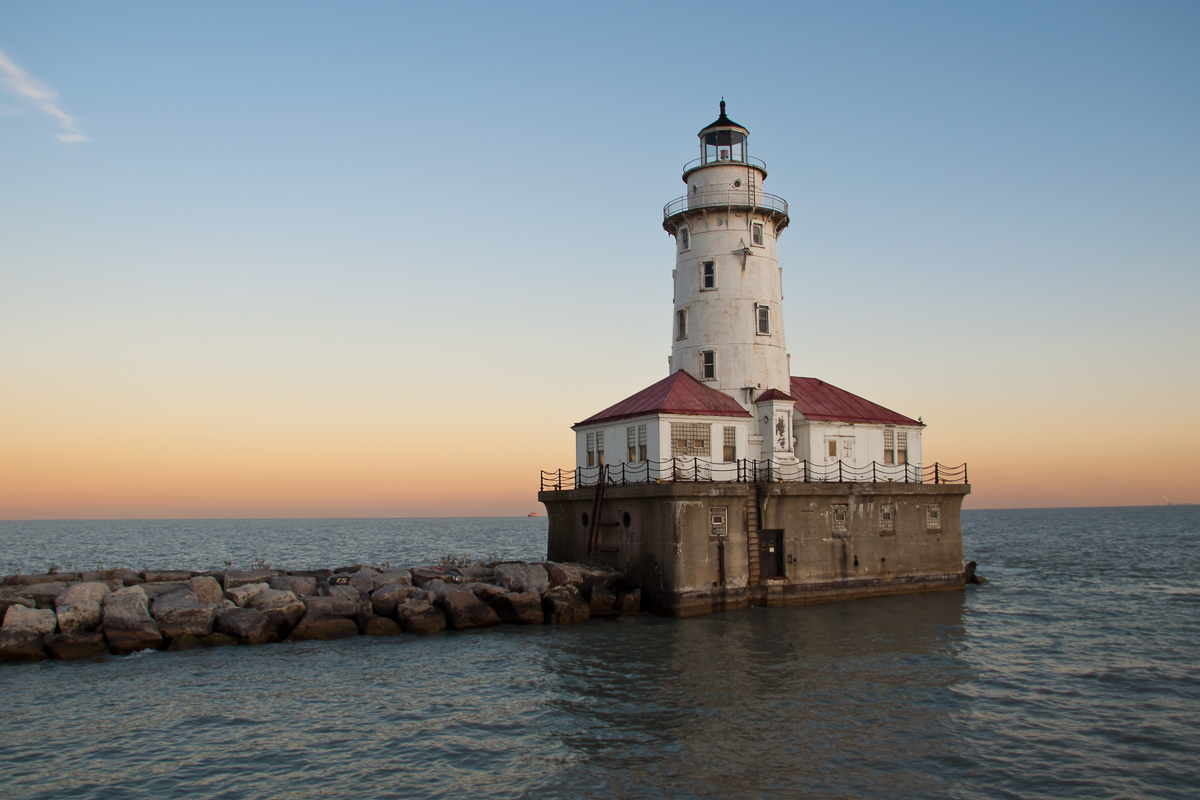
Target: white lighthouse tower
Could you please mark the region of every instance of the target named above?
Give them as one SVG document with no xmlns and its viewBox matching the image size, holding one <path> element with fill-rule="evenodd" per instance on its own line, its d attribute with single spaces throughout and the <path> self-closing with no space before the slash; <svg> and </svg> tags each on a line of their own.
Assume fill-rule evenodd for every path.
<svg viewBox="0 0 1200 800">
<path fill-rule="evenodd" d="M 665 207 L 663 227 L 676 238 L 677 252 L 674 276 L 674 343 L 670 360 L 670 371 L 681 370 L 738 401 L 757 421 L 748 438 L 749 458 L 794 461 L 791 423 L 792 399 L 788 394 L 790 375 L 782 315 L 782 270 L 778 262 L 777 240 L 789 222 L 786 201 L 761 190 L 768 173 L 764 161 L 748 156 L 748 130 L 727 117 L 722 99 L 719 118 L 699 132 L 700 157 L 685 165 L 682 178 L 688 193 Z"/>
</svg>

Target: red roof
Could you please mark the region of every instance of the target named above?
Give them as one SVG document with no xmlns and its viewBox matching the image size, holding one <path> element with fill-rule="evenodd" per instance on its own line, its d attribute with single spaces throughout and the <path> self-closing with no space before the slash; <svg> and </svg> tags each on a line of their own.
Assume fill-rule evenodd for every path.
<svg viewBox="0 0 1200 800">
<path fill-rule="evenodd" d="M 579 423 L 585 425 L 658 413 L 689 415 L 751 417 L 749 413 L 734 399 L 723 393 L 705 385 L 681 369 L 666 378 Z"/>
<path fill-rule="evenodd" d="M 920 426 L 920 422 L 890 410 L 818 379 L 792 376 L 791 381 L 791 393 L 796 399 L 795 410 L 810 420 Z"/>
<path fill-rule="evenodd" d="M 797 399 L 777 389 L 772 388 L 755 399 L 755 403 L 766 401 L 776 400 L 793 401 Z"/>
</svg>

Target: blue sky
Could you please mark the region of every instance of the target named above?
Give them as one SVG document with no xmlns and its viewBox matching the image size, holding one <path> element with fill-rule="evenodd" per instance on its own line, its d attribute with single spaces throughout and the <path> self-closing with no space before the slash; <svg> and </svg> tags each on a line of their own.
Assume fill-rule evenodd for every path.
<svg viewBox="0 0 1200 800">
<path fill-rule="evenodd" d="M 405 488 L 430 467 L 487 452 L 513 464 L 512 477 L 471 510 L 513 514 L 531 505 L 537 470 L 571 463 L 571 424 L 663 376 L 669 350 L 671 241 L 660 227 L 662 205 L 684 191 L 678 175 L 722 95 L 771 173 L 764 188 L 789 200 L 793 223 L 779 245 L 785 273 L 785 320 L 794 373 L 817 376 L 929 423 L 927 454 L 948 462 L 971 461 L 978 505 L 1057 505 L 1199 500 L 1200 400 L 1200 7 L 1194 3 L 881 3 L 516 5 L 355 3 L 51 4 L 0 5 L 0 50 L 24 73 L 58 94 L 52 103 L 87 141 L 61 141 L 63 120 L 0 84 L 0 368 L 8 386 L 0 403 L 0 474 L 16 482 L 0 516 L 436 513 L 448 500 Z M 368 497 L 345 493 L 299 502 L 329 480 L 321 464 L 361 464 L 362 476 L 385 475 Z M 1121 463 L 1149 461 L 1174 477 L 1131 479 Z M 219 500 L 257 479 L 263 499 Z M 142 492 L 148 475 L 172 475 L 153 501 Z"/>
</svg>

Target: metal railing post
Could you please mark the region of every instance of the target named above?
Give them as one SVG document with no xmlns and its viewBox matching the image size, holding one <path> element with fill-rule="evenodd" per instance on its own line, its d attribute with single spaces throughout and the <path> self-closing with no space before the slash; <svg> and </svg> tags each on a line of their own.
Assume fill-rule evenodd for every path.
<svg viewBox="0 0 1200 800">
<path fill-rule="evenodd" d="M 876 472 L 876 466 L 877 462 L 873 460 L 872 465 L 872 483 L 878 482 Z"/>
<path fill-rule="evenodd" d="M 935 485 L 940 483 L 939 474 L 939 466 L 938 462 L 935 462 L 934 467 L 934 481 Z"/>
<path fill-rule="evenodd" d="M 965 484 L 969 483 L 968 478 L 967 465 L 964 461 L 963 470 L 963 483 Z"/>
</svg>

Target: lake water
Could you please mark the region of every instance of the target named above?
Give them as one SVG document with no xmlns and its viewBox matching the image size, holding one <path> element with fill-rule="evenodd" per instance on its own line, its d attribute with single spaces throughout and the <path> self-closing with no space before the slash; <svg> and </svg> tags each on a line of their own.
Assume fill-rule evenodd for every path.
<svg viewBox="0 0 1200 800">
<path fill-rule="evenodd" d="M 964 548 L 991 584 L 965 590 L 786 609 L 754 609 L 683 620 L 646 617 L 565 627 L 516 627 L 430 636 L 245 647 L 113 658 L 106 661 L 0 665 L 0 795 L 6 798 L 434 798 L 1032 798 L 1195 798 L 1200 792 L 1200 508 L 965 511 Z M 209 568 L 265 561 L 286 567 L 423 563 L 448 555 L 536 559 L 545 554 L 543 518 L 451 520 L 340 520 L 0 523 L 0 561 L 5 571 L 104 565 Z"/>
</svg>

